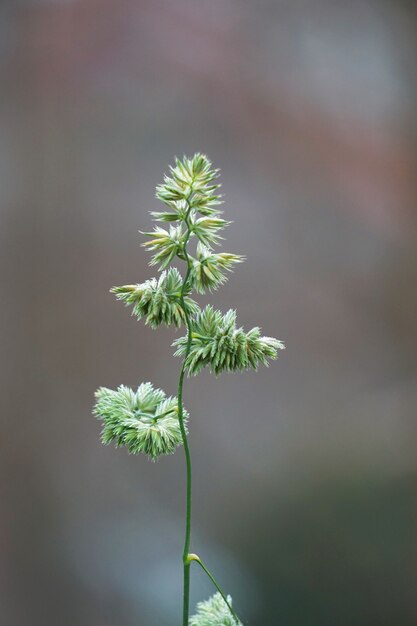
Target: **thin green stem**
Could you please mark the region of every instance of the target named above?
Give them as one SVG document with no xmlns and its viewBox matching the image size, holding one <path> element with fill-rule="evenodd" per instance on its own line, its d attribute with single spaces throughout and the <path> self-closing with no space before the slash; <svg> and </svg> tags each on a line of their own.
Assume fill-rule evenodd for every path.
<svg viewBox="0 0 417 626">
<path fill-rule="evenodd" d="M 189 218 L 192 207 L 188 202 L 188 209 L 184 220 L 187 230 L 184 241 L 183 249 L 185 260 L 187 264 L 187 271 L 183 281 L 180 296 L 180 301 L 185 318 L 188 332 L 187 346 L 180 374 L 178 386 L 178 411 L 179 423 L 183 442 L 186 464 L 186 520 L 185 537 L 183 555 L 183 626 L 188 626 L 189 616 L 190 580 L 190 564 L 188 557 L 190 548 L 191 534 L 192 498 L 192 467 L 191 456 L 184 421 L 183 394 L 183 384 L 186 368 L 186 361 L 191 348 L 192 338 L 191 320 L 188 314 L 185 302 L 185 294 L 187 289 L 187 285 L 191 270 L 191 262 L 188 255 L 187 248 L 187 244 L 191 234 L 191 226 L 189 222 Z"/>
<path fill-rule="evenodd" d="M 241 624 L 238 617 L 232 606 L 228 600 L 226 595 L 216 580 L 213 575 L 208 569 L 202 561 L 197 555 L 192 554 L 188 556 L 190 562 L 194 561 L 200 565 L 200 566 L 210 579 L 213 583 L 217 590 L 219 592 L 227 606 L 230 612 L 238 625 Z"/>
<path fill-rule="evenodd" d="M 185 298 L 188 280 L 192 269 L 192 264 L 188 254 L 187 247 L 188 242 L 191 235 L 192 229 L 189 219 L 192 207 L 188 201 L 188 208 L 184 220 L 187 230 L 184 238 L 183 249 L 184 260 L 187 262 L 187 270 L 183 281 L 179 298 L 182 309 L 184 313 L 187 329 L 187 344 L 178 384 L 178 415 L 184 450 L 186 463 L 186 519 L 185 536 L 183 554 L 183 626 L 189 626 L 190 575 L 191 561 L 196 561 L 201 567 L 213 583 L 225 602 L 237 624 L 240 624 L 239 619 L 228 600 L 227 597 L 214 577 L 198 556 L 190 553 L 192 509 L 192 466 L 190 450 L 184 422 L 183 391 L 183 385 L 186 369 L 186 362 L 191 349 L 192 339 L 192 328 L 190 319 L 185 302 Z"/>
</svg>

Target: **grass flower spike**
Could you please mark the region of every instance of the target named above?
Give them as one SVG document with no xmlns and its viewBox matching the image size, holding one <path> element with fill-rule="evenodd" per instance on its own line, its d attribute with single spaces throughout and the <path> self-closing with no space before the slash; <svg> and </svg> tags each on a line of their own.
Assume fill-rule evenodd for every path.
<svg viewBox="0 0 417 626">
<path fill-rule="evenodd" d="M 168 231 L 160 227 L 155 227 L 154 231 L 142 233 L 153 238 L 149 241 L 142 244 L 142 245 L 155 253 L 150 263 L 150 266 L 159 265 L 161 269 L 165 269 L 173 260 L 176 256 L 180 256 L 183 249 L 183 244 L 184 236 L 181 225 L 179 226 L 172 226 L 171 224 Z"/>
<path fill-rule="evenodd" d="M 191 159 L 184 157 L 182 161 L 178 159 L 175 160 L 175 166 L 170 167 L 170 176 L 165 175 L 163 184 L 159 185 L 156 190 L 156 197 L 173 211 L 179 215 L 179 219 L 184 219 L 189 207 L 204 216 L 218 216 L 220 212 L 215 207 L 221 203 L 221 197 L 216 193 L 220 185 L 214 182 L 218 176 L 219 170 L 213 169 L 210 161 L 205 155 L 197 154 Z"/>
<path fill-rule="evenodd" d="M 172 454 L 178 446 L 182 444 L 182 437 L 178 417 L 178 402 L 176 398 L 168 397 L 161 389 L 155 389 L 151 383 L 142 383 L 136 392 L 125 386 L 120 386 L 116 391 L 106 388 L 100 388 L 96 393 L 95 415 L 103 422 L 102 441 L 106 444 L 113 442 L 118 446 L 126 446 L 130 453 L 136 454 L 141 452 L 149 456 L 152 460 L 156 460 L 159 456 Z"/>
<path fill-rule="evenodd" d="M 215 245 L 219 244 L 223 238 L 219 233 L 231 223 L 219 217 L 202 217 L 190 220 L 191 228 L 191 233 L 196 236 L 201 243 L 210 248 Z"/>
<path fill-rule="evenodd" d="M 170 268 L 169 270 L 162 272 L 159 278 L 153 278 L 137 285 L 128 285 L 112 288 L 111 291 L 116 295 L 117 299 L 123 301 L 127 305 L 133 305 L 132 314 L 136 316 L 138 320 L 145 317 L 145 323 L 154 328 L 163 323 L 168 326 L 173 325 L 178 327 L 186 321 L 185 314 L 180 301 L 182 282 L 181 276 L 176 268 Z M 199 310 L 197 303 L 185 294 L 184 301 L 186 309 L 189 315 L 195 315 Z"/>
<path fill-rule="evenodd" d="M 224 315 L 209 305 L 194 318 L 191 325 L 191 346 L 188 350 L 188 337 L 177 339 L 173 344 L 178 347 L 175 356 L 185 356 L 185 366 L 191 376 L 198 374 L 203 367 L 208 366 L 213 373 L 217 375 L 224 371 L 239 371 L 251 368 L 256 370 L 260 364 L 268 366 L 268 359 L 277 359 L 279 349 L 284 349 L 283 343 L 271 337 L 262 337 L 260 329 L 256 327 L 247 333 L 241 328 L 236 328 L 236 314 L 235 310 L 230 310 Z"/>
<path fill-rule="evenodd" d="M 156 190 L 156 197 L 164 204 L 164 210 L 151 213 L 152 218 L 167 227 L 156 225 L 152 231 L 142 233 L 150 239 L 142 245 L 152 253 L 150 265 L 159 267 L 160 275 L 140 283 L 120 286 L 110 289 L 119 301 L 132 308 L 132 315 L 154 328 L 163 324 L 176 327 L 185 326 L 186 334 L 174 341 L 175 355 L 182 358 L 176 396 L 169 396 L 149 383 L 142 383 L 136 391 L 123 385 L 114 390 L 102 387 L 97 392 L 93 413 L 103 423 L 102 440 L 104 444 L 114 443 L 117 447 L 124 446 L 131 454 L 144 453 L 153 461 L 163 455 L 171 455 L 181 444 L 184 450 L 186 473 L 186 500 L 184 545 L 182 557 L 183 571 L 183 601 L 182 626 L 243 626 L 232 605 L 213 575 L 198 556 L 191 552 L 192 492 L 192 466 L 188 435 L 188 414 L 183 405 L 183 390 L 185 374 L 197 375 L 205 366 L 216 375 L 226 371 L 256 370 L 259 365 L 268 365 L 284 347 L 283 343 L 271 337 L 262 336 L 260 328 L 255 327 L 247 332 L 236 324 L 236 312 L 230 309 L 225 315 L 208 304 L 203 310 L 192 298 L 192 293 L 204 294 L 217 289 L 226 282 L 228 273 L 245 258 L 239 255 L 213 249 L 223 241 L 222 231 L 231 223 L 221 217 L 218 172 L 205 155 L 197 153 L 191 158 L 177 159 Z M 198 603 L 196 615 L 189 617 L 191 567 L 196 562 L 204 571 L 218 592 L 206 602 Z M 180 272 L 172 263 L 183 264 L 184 272 Z"/>
<path fill-rule="evenodd" d="M 244 256 L 227 253 L 215 253 L 200 242 L 197 246 L 196 258 L 192 260 L 192 267 L 190 277 L 190 281 L 192 285 L 198 293 L 203 294 L 207 291 L 213 291 L 225 283 L 227 279 L 226 272 L 231 272 L 235 264 L 240 263 L 244 260 Z"/>
</svg>

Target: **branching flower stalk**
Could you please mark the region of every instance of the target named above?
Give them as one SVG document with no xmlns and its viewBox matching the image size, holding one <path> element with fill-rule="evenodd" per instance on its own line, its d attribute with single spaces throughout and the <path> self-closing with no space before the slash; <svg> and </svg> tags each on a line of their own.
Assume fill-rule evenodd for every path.
<svg viewBox="0 0 417 626">
<path fill-rule="evenodd" d="M 192 496 L 192 467 L 191 456 L 184 421 L 183 396 L 183 385 L 186 368 L 186 358 L 185 356 L 181 369 L 178 386 L 178 398 L 179 412 L 178 414 L 184 449 L 186 464 L 186 520 L 185 537 L 183 555 L 183 626 L 188 626 L 190 586 L 190 574 L 191 562 L 189 559 L 191 536 Z M 185 302 L 185 296 L 188 282 L 192 267 L 188 253 L 187 246 L 192 231 L 189 222 L 189 218 L 192 208 L 188 196 L 187 198 L 187 212 L 184 219 L 187 230 L 185 235 L 183 252 L 187 265 L 187 269 L 181 289 L 180 302 L 186 319 L 187 331 L 186 356 L 190 353 L 192 342 L 192 331 L 191 322 Z"/>
<path fill-rule="evenodd" d="M 207 157 L 199 153 L 191 158 L 177 159 L 163 183 L 157 187 L 156 196 L 166 206 L 164 211 L 150 213 L 156 221 L 169 224 L 168 230 L 159 226 L 144 234 L 152 238 L 143 245 L 154 254 L 149 265 L 158 265 L 161 272 L 159 279 L 152 278 L 140 284 L 126 285 L 111 289 L 117 299 L 132 307 L 132 314 L 154 328 L 162 324 L 187 327 L 186 335 L 176 340 L 173 345 L 177 348 L 175 355 L 183 357 L 178 384 L 177 397 L 167 397 L 164 391 L 157 389 L 150 383 L 142 383 L 136 391 L 122 385 L 116 390 L 101 388 L 97 391 L 94 413 L 103 423 L 102 440 L 105 444 L 112 442 L 117 446 L 126 446 L 131 453 L 145 452 L 153 462 L 160 456 L 172 454 L 181 443 L 184 448 L 186 467 L 186 513 L 183 558 L 183 609 L 182 626 L 242 626 L 229 598 L 199 556 L 190 552 L 192 504 L 192 467 L 190 450 L 187 436 L 189 415 L 183 404 L 183 389 L 185 374 L 196 375 L 206 366 L 216 375 L 226 371 L 239 371 L 252 368 L 256 370 L 259 364 L 268 365 L 268 359 L 276 359 L 284 345 L 275 338 L 261 336 L 261 329 L 256 327 L 248 332 L 236 326 L 236 312 L 231 310 L 224 314 L 209 305 L 202 309 L 191 297 L 192 290 L 202 294 L 216 289 L 226 281 L 226 273 L 232 271 L 233 267 L 245 259 L 240 255 L 214 252 L 213 248 L 222 241 L 221 231 L 231 223 L 221 218 L 218 174 Z M 196 615 L 189 617 L 190 573 L 193 561 L 199 565 L 215 586 L 217 593 L 206 602 L 198 603 Z M 183 279 L 177 268 L 169 266 L 176 258 L 186 263 L 186 270 Z M 195 259 L 191 254 L 189 246 L 193 237 L 197 241 Z"/>
</svg>

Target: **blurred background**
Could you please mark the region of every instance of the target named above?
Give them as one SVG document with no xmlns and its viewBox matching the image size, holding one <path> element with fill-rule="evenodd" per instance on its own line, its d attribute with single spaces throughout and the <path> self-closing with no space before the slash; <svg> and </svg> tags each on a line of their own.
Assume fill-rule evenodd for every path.
<svg viewBox="0 0 417 626">
<path fill-rule="evenodd" d="M 288 348 L 268 370 L 213 378 L 207 371 L 186 383 L 185 402 L 191 414 L 191 447 L 195 465 L 193 550 L 202 556 L 232 597 L 244 624 L 257 626 L 409 626 L 417 624 L 417 460 L 417 367 L 416 54 L 417 8 L 406 0 L 257 0 L 3 0 L 0 6 L 0 176 L 3 384 L 0 453 L 0 623 L 8 626 L 172 626 L 180 624 L 184 493 L 184 463 L 182 451 L 155 464 L 99 443 L 100 426 L 90 414 L 97 386 L 135 385 L 148 380 L 174 394 L 181 363 L 172 356 L 173 329 L 152 330 L 137 322 L 107 291 L 114 285 L 143 281 L 153 275 L 138 232 L 152 227 L 148 210 L 159 210 L 153 192 L 174 156 L 203 151 L 221 168 L 226 217 L 236 222 L 228 229 L 226 250 L 248 256 L 223 289 L 207 299 L 223 310 L 236 306 L 242 326 L 261 325 L 265 333 L 284 340 Z M 195 569 L 192 584 L 192 605 L 212 595 L 211 583 Z"/>
</svg>

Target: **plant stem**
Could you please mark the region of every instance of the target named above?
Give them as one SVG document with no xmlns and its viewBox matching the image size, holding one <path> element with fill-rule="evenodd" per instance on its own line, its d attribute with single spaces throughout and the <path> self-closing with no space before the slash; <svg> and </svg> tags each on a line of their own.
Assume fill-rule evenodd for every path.
<svg viewBox="0 0 417 626">
<path fill-rule="evenodd" d="M 191 270 L 191 263 L 187 251 L 187 244 L 191 234 L 191 228 L 188 220 L 192 207 L 188 202 L 188 208 L 185 220 L 187 230 L 184 241 L 184 256 L 187 263 L 187 271 L 181 288 L 180 301 L 185 317 L 187 328 L 187 346 L 180 374 L 178 386 L 178 415 L 180 428 L 183 442 L 186 464 L 186 520 L 185 537 L 183 555 L 183 626 L 188 626 L 189 616 L 190 576 L 190 564 L 188 557 L 190 549 L 191 533 L 192 497 L 192 469 L 191 456 L 184 421 L 183 396 L 183 384 L 186 368 L 186 360 L 189 354 L 191 348 L 192 336 L 191 322 L 187 310 L 184 297 L 187 289 L 187 284 Z"/>
<path fill-rule="evenodd" d="M 188 209 L 184 220 L 186 225 L 187 230 L 184 239 L 183 250 L 184 257 L 187 264 L 187 270 L 183 281 L 179 298 L 186 322 L 187 330 L 187 344 L 178 384 L 178 415 L 184 450 L 186 463 L 186 524 L 183 557 L 183 626 L 188 626 L 189 618 L 190 583 L 190 575 L 191 561 L 196 560 L 213 583 L 225 602 L 237 624 L 240 624 L 239 619 L 228 600 L 227 597 L 211 573 L 206 567 L 197 555 L 190 554 L 192 506 L 192 466 L 190 450 L 184 422 L 183 393 L 183 385 L 186 368 L 186 361 L 191 349 L 192 339 L 192 332 L 191 321 L 185 303 L 185 295 L 192 266 L 187 250 L 187 246 L 191 233 L 191 227 L 189 221 L 189 217 L 192 207 L 188 202 Z"/>
<path fill-rule="evenodd" d="M 236 622 L 236 625 L 240 623 L 238 617 L 227 598 L 227 597 L 220 586 L 217 582 L 213 575 L 207 568 L 201 560 L 197 555 L 191 554 L 193 555 L 189 555 L 189 560 L 197 562 L 213 583 L 217 590 L 221 595 L 229 610 Z"/>
</svg>

